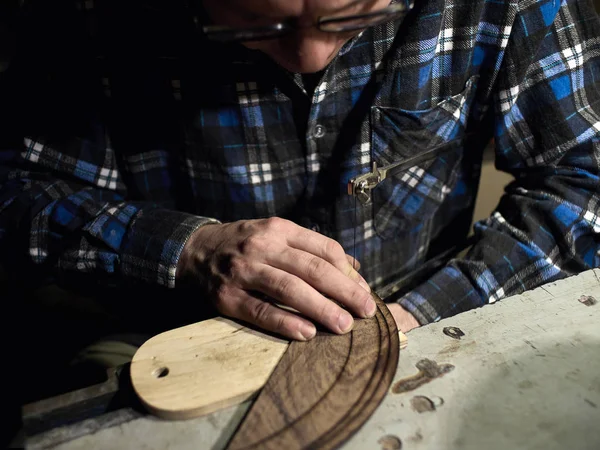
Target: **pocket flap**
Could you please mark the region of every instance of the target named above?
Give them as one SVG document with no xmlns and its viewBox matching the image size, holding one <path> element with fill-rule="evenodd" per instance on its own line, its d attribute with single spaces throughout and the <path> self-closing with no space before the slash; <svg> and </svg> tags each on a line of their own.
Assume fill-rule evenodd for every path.
<svg viewBox="0 0 600 450">
<path fill-rule="evenodd" d="M 440 151 L 435 153 L 430 159 L 423 160 L 407 170 L 390 176 L 380 183 L 372 192 L 373 200 L 374 228 L 383 239 L 390 239 L 399 233 L 419 227 L 432 217 L 456 185 L 466 136 L 466 120 L 475 89 L 476 77 L 472 77 L 466 84 L 465 89 L 460 93 L 447 98 L 432 108 L 424 110 L 405 110 L 397 108 L 378 106 L 371 109 L 372 132 L 371 137 L 371 158 L 380 167 L 399 162 L 423 153 L 435 147 L 440 147 Z"/>
</svg>

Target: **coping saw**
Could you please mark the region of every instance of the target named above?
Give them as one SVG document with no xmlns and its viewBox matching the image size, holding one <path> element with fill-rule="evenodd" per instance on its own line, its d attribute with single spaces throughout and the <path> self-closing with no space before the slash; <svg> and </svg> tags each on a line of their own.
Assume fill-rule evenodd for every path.
<svg viewBox="0 0 600 450">
<path fill-rule="evenodd" d="M 356 256 L 356 231 L 357 227 L 356 218 L 357 200 L 363 205 L 369 205 L 372 200 L 372 190 L 387 178 L 408 170 L 422 163 L 429 161 L 442 154 L 457 147 L 463 141 L 458 139 L 441 145 L 403 160 L 379 167 L 374 160 L 371 165 L 371 171 L 351 179 L 347 186 L 347 193 L 355 198 L 354 213 L 354 219 L 353 256 Z M 472 236 L 467 238 L 457 245 L 446 250 L 425 262 L 416 269 L 406 274 L 379 290 L 380 297 L 386 302 L 396 300 L 430 277 L 433 273 L 444 265 L 449 259 L 475 243 L 475 238 Z"/>
</svg>

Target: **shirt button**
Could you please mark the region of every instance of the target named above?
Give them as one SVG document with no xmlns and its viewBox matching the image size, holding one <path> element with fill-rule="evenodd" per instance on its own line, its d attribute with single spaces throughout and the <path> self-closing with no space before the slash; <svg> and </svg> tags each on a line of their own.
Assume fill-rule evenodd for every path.
<svg viewBox="0 0 600 450">
<path fill-rule="evenodd" d="M 316 125 L 313 133 L 313 137 L 317 139 L 324 137 L 326 133 L 325 127 L 321 125 Z"/>
<path fill-rule="evenodd" d="M 312 231 L 319 232 L 320 230 L 320 228 L 318 224 L 314 224 L 310 227 Z"/>
</svg>

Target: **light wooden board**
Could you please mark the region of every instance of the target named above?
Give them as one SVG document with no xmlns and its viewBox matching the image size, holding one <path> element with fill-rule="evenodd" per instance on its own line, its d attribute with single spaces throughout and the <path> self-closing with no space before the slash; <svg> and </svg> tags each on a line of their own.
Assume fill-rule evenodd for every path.
<svg viewBox="0 0 600 450">
<path fill-rule="evenodd" d="M 289 342 L 249 328 L 237 322 L 221 317 L 200 322 L 165 332 L 150 339 L 141 346 L 134 356 L 131 366 L 131 380 L 138 397 L 148 410 L 157 416 L 169 419 L 187 419 L 207 414 L 229 406 L 235 405 L 254 397 L 264 385 L 288 347 Z M 406 336 L 400 332 L 400 348 L 407 344 Z"/>
<path fill-rule="evenodd" d="M 249 399 L 262 387 L 288 346 L 288 341 L 269 336 L 224 318 L 215 318 L 196 323 L 157 335 L 142 345 L 134 356 L 131 366 L 131 378 L 133 386 L 140 399 L 149 410 L 160 417 L 178 419 L 196 417 Z"/>
</svg>

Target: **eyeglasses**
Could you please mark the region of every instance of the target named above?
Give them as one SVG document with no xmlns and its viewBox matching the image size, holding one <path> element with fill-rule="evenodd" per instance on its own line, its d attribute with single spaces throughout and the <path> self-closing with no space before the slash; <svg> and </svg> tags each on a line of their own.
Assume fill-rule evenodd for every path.
<svg viewBox="0 0 600 450">
<path fill-rule="evenodd" d="M 314 24 L 301 27 L 292 19 L 288 21 L 276 23 L 264 26 L 244 28 L 238 28 L 211 25 L 202 27 L 203 32 L 209 39 L 222 42 L 242 42 L 266 40 L 278 38 L 301 28 L 308 28 L 314 26 L 322 32 L 331 33 L 339 33 L 357 31 L 398 19 L 408 13 L 414 5 L 413 0 L 406 0 L 400 3 L 394 3 L 385 8 L 367 13 L 344 16 L 320 16 Z"/>
</svg>

